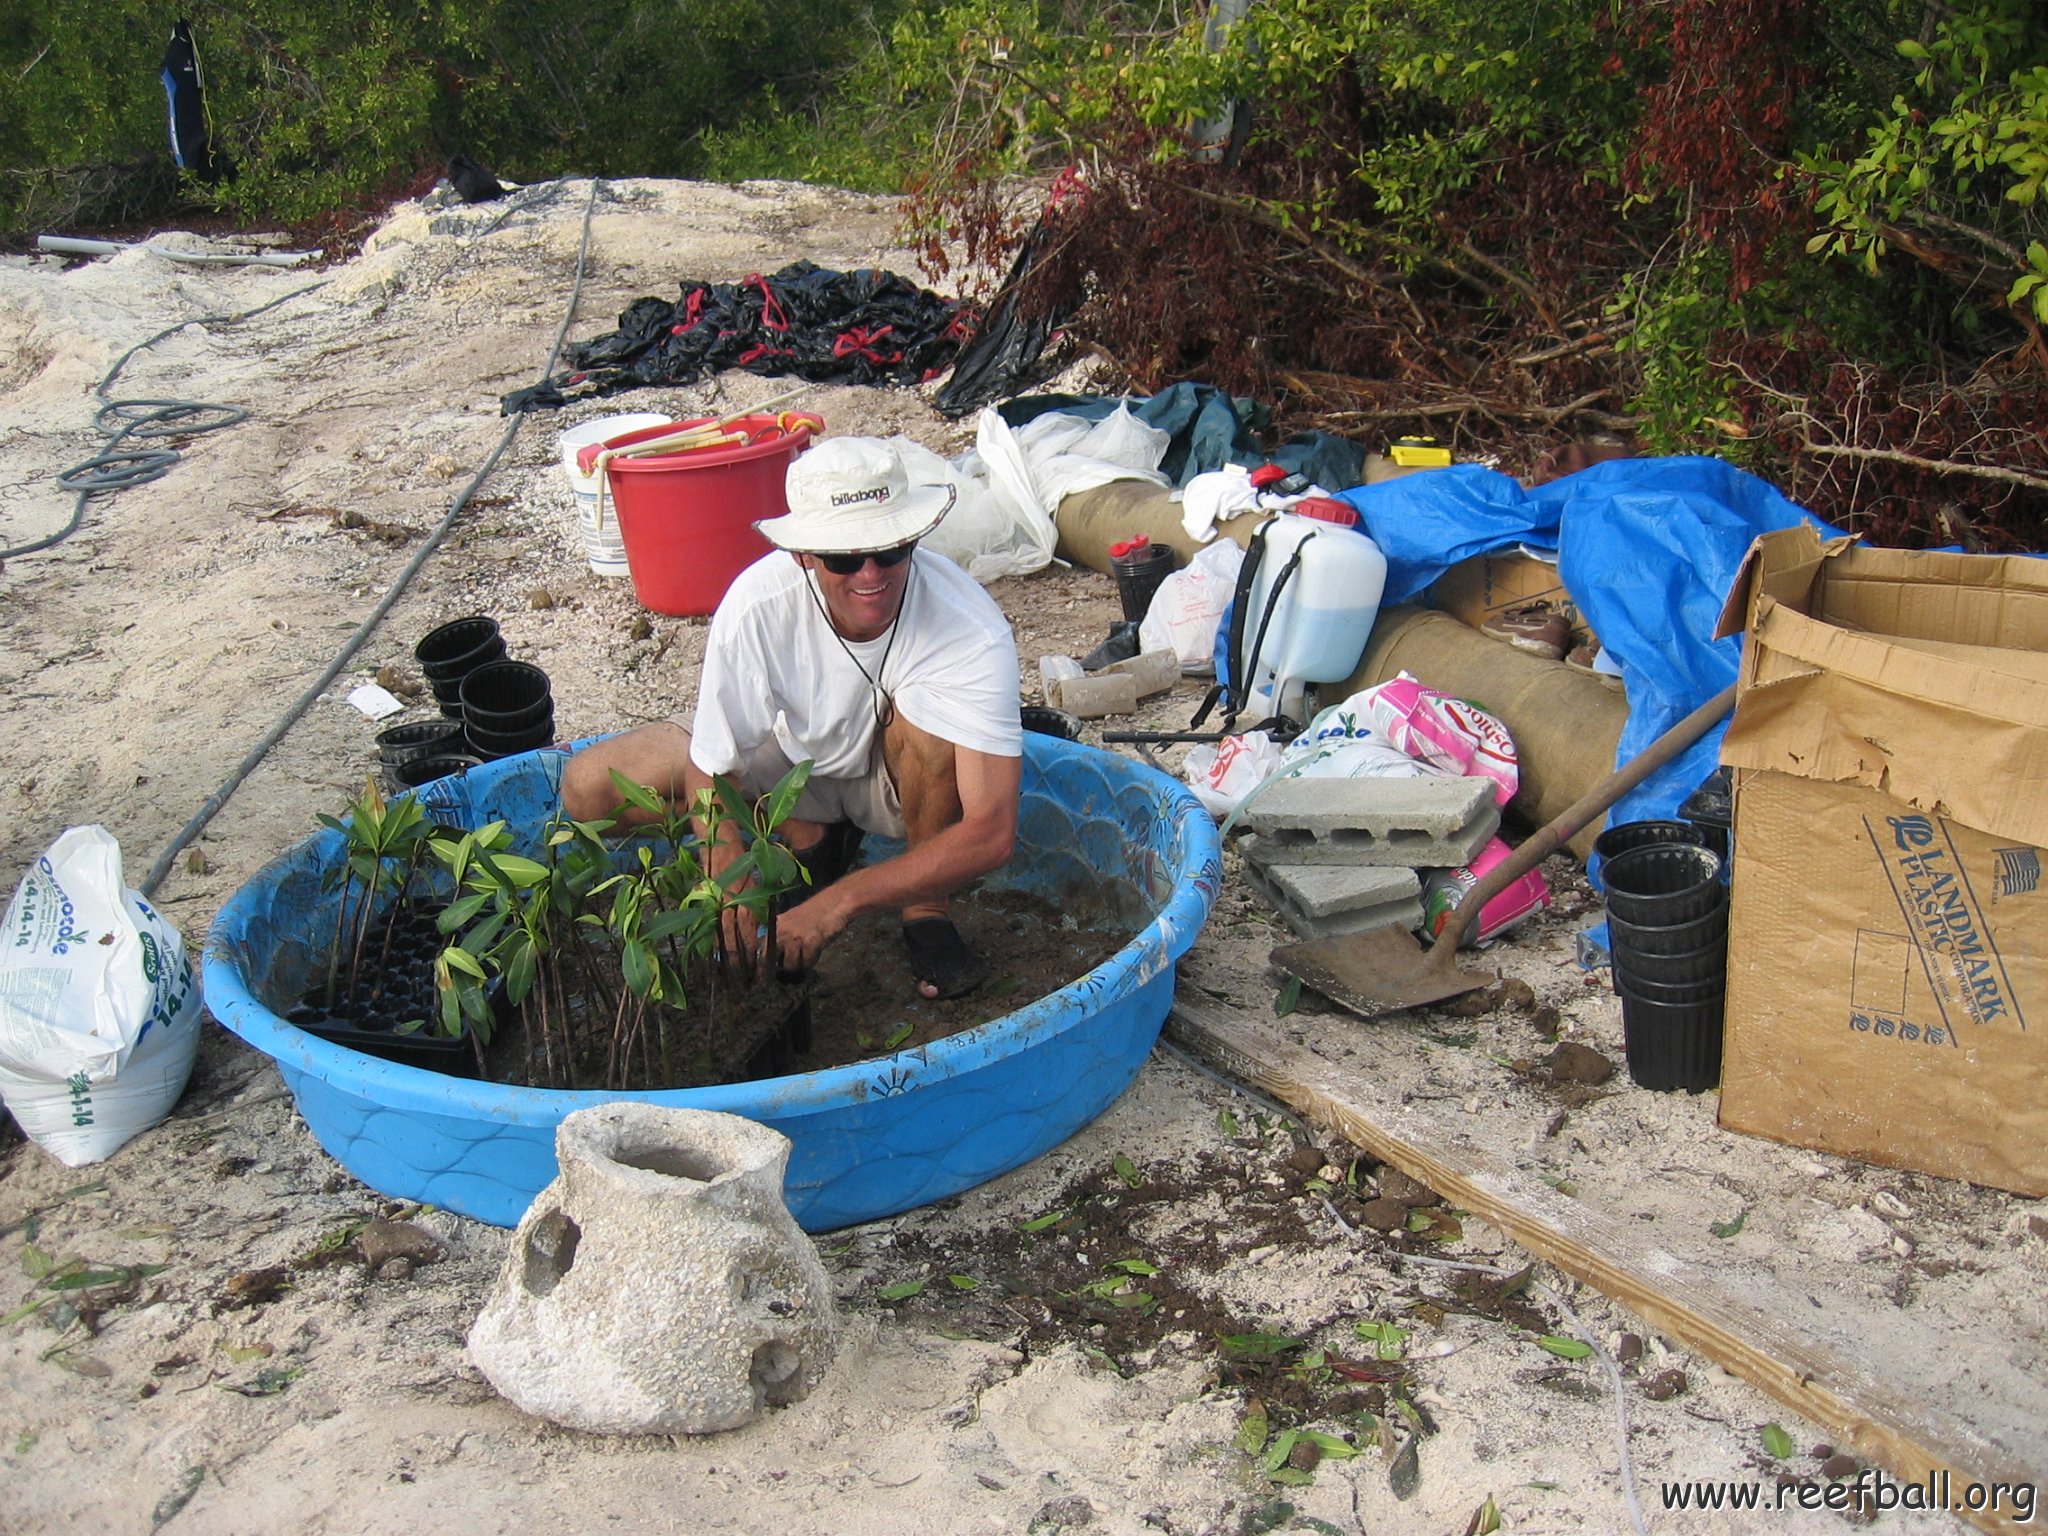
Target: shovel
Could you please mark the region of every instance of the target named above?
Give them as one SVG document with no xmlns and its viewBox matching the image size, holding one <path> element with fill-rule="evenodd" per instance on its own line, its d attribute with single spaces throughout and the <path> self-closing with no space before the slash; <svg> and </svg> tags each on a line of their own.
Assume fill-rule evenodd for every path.
<svg viewBox="0 0 2048 1536">
<path fill-rule="evenodd" d="M 1460 902 L 1428 951 L 1406 929 L 1393 925 L 1337 938 L 1280 946 L 1270 953 L 1274 967 L 1364 1018 L 1438 1002 L 1493 984 L 1494 975 L 1460 968 L 1456 954 L 1486 905 L 1656 770 L 1682 753 L 1726 715 L 1734 702 L 1733 684 L 1672 726 L 1627 765 L 1613 773 L 1516 848 L 1510 856 L 1488 872 Z"/>
</svg>

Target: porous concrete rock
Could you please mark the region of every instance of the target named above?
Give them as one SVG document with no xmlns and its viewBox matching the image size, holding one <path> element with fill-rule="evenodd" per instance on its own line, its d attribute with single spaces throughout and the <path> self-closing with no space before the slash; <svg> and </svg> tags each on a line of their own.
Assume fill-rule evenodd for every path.
<svg viewBox="0 0 2048 1536">
<path fill-rule="evenodd" d="M 708 1434 L 747 1425 L 763 1408 L 799 1402 L 819 1383 L 830 1363 L 835 1327 L 831 1288 L 813 1246 L 786 1209 L 781 1191 L 791 1144 L 779 1132 L 738 1116 L 620 1102 L 574 1112 L 563 1119 L 555 1137 L 560 1175 L 538 1195 L 515 1231 L 503 1271 L 469 1335 L 470 1358 L 503 1396 L 528 1413 L 580 1430 L 622 1434 Z"/>
</svg>

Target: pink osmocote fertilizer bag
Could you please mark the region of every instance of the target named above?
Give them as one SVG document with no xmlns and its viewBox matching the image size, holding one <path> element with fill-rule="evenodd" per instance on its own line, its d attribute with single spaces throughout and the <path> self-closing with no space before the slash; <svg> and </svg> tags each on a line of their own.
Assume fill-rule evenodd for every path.
<svg viewBox="0 0 2048 1536">
<path fill-rule="evenodd" d="M 1504 807 L 1519 790 L 1518 754 L 1508 730 L 1496 717 L 1468 702 L 1426 687 L 1404 671 L 1395 678 L 1362 691 L 1347 701 L 1382 738 L 1410 756 L 1451 776 L 1483 776 L 1494 781 L 1496 802 Z"/>
</svg>

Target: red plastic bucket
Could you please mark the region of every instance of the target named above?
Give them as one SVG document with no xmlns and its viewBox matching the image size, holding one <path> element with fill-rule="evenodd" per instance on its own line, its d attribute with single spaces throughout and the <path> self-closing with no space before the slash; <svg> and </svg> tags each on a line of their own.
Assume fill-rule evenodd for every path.
<svg viewBox="0 0 2048 1536">
<path fill-rule="evenodd" d="M 609 514 L 616 517 L 636 598 L 653 612 L 683 616 L 711 614 L 739 571 L 773 548 L 753 530 L 752 523 L 786 513 L 784 484 L 787 467 L 824 425 L 815 415 L 788 413 L 738 416 L 721 422 L 727 432 L 744 435 L 744 441 L 674 453 L 612 458 L 608 464 Z M 711 424 L 717 419 L 703 418 L 639 430 L 607 441 L 601 449 L 609 450 Z"/>
</svg>

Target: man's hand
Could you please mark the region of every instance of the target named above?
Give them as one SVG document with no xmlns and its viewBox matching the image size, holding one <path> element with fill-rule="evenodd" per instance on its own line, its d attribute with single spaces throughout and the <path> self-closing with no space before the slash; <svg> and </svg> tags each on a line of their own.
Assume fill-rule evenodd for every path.
<svg viewBox="0 0 2048 1536">
<path fill-rule="evenodd" d="M 836 887 L 829 887 L 777 916 L 775 932 L 780 964 L 785 971 L 803 970 L 814 966 L 825 947 L 846 928 L 853 913 L 841 911 L 841 903 L 835 899 Z"/>
</svg>

